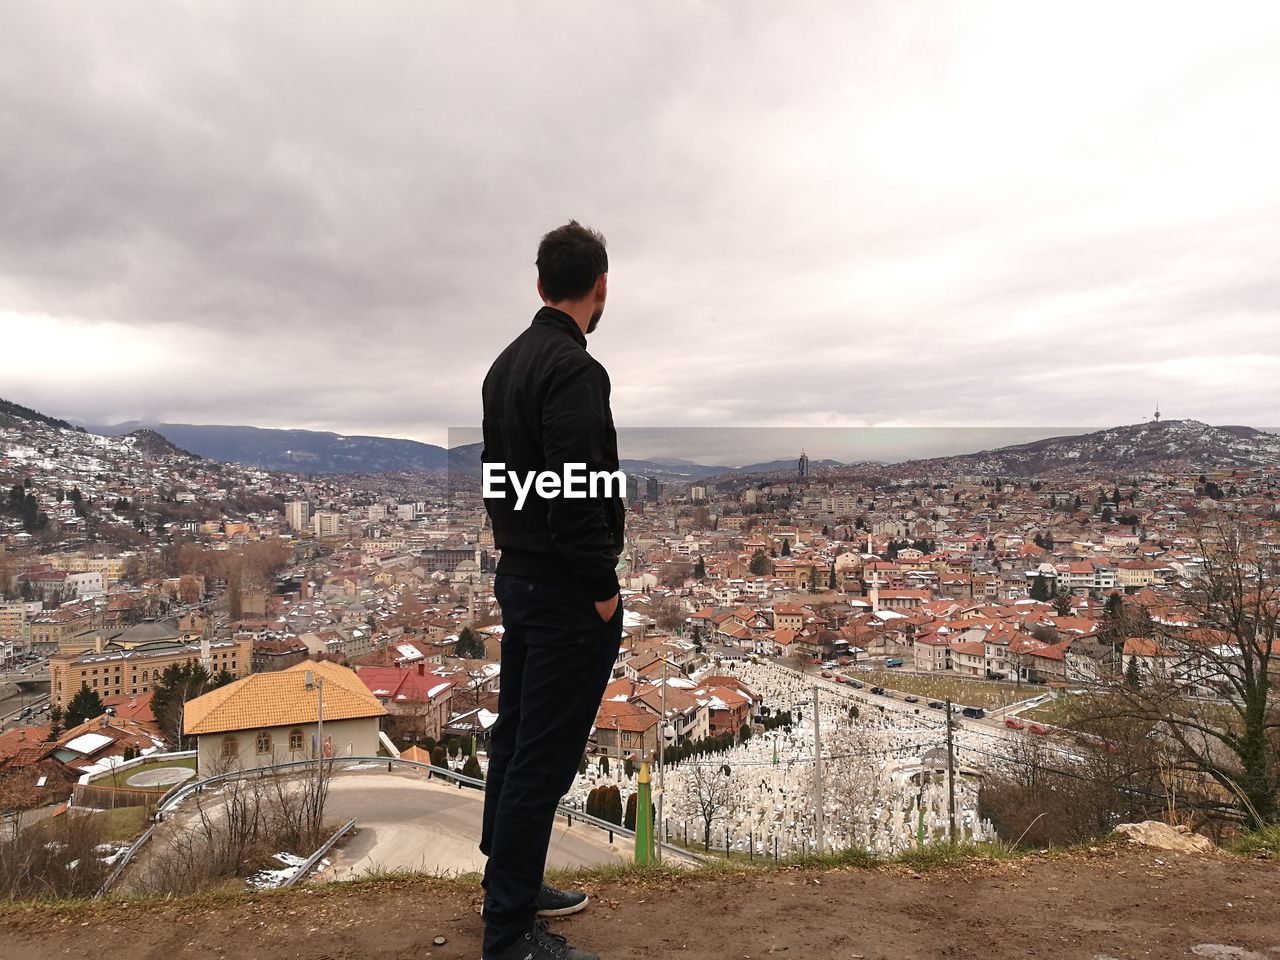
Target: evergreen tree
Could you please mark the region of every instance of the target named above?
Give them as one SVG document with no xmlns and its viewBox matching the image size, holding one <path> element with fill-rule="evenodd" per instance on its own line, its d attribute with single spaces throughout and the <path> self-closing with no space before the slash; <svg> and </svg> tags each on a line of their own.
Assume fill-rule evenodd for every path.
<svg viewBox="0 0 1280 960">
<path fill-rule="evenodd" d="M 600 773 L 605 776 L 609 776 L 610 768 L 608 756 L 602 756 L 600 760 L 599 767 Z"/>
<path fill-rule="evenodd" d="M 1126 684 L 1133 688 L 1137 688 L 1141 686 L 1140 670 L 1136 655 L 1130 657 L 1126 670 L 1125 677 Z"/>
<path fill-rule="evenodd" d="M 1042 575 L 1037 575 L 1033 580 L 1030 592 L 1030 598 L 1042 602 L 1048 602 L 1051 596 L 1048 578 Z"/>
<path fill-rule="evenodd" d="M 462 774 L 477 780 L 484 780 L 484 775 L 478 760 L 474 755 L 469 755 L 462 769 Z"/>
<path fill-rule="evenodd" d="M 462 629 L 455 644 L 455 654 L 458 658 L 467 659 L 483 659 L 485 655 L 485 647 L 483 639 L 468 626 Z"/>
<path fill-rule="evenodd" d="M 782 542 L 781 555 L 783 557 L 789 557 L 791 554 L 790 542 L 789 538 L 784 538 Z"/>
<path fill-rule="evenodd" d="M 623 819 L 623 807 L 620 790 L 617 786 L 611 786 L 607 788 L 605 816 L 602 818 L 621 826 Z"/>
<path fill-rule="evenodd" d="M 448 765 L 446 756 L 446 752 L 443 746 L 437 745 L 430 751 L 431 760 L 431 764 L 436 767 L 444 769 L 448 769 Z"/>
<path fill-rule="evenodd" d="M 623 761 L 624 775 L 630 780 L 634 775 L 635 769 L 634 760 L 629 754 Z"/>
<path fill-rule="evenodd" d="M 636 813 L 638 794 L 637 792 L 632 792 L 627 799 L 623 826 L 629 830 L 636 830 Z"/>
<path fill-rule="evenodd" d="M 700 580 L 706 578 L 706 570 L 704 558 L 699 554 L 693 572 L 693 577 Z"/>
<path fill-rule="evenodd" d="M 829 572 L 828 580 L 827 589 L 833 591 L 837 589 L 837 582 L 835 566 L 833 562 Z"/>
<path fill-rule="evenodd" d="M 214 686 L 206 668 L 192 658 L 180 664 L 170 664 L 152 686 L 152 712 L 170 743 L 185 749 L 185 739 L 182 735 L 182 719 L 185 703 L 202 695 Z"/>
<path fill-rule="evenodd" d="M 763 549 L 757 548 L 752 555 L 749 566 L 750 572 L 754 575 L 758 576 L 767 575 L 770 571 L 770 567 L 769 560 Z"/>
<path fill-rule="evenodd" d="M 583 776 L 587 771 L 588 764 L 586 754 L 584 753 L 578 766 L 578 773 Z"/>
<path fill-rule="evenodd" d="M 1056 613 L 1060 616 L 1066 616 L 1070 615 L 1073 604 L 1073 597 L 1071 593 L 1064 589 L 1059 591 L 1052 601 Z"/>
<path fill-rule="evenodd" d="M 86 685 L 82 684 L 81 688 L 73 695 L 65 711 L 65 721 L 66 729 L 71 729 L 88 720 L 102 715 L 105 709 L 98 691 L 92 690 Z"/>
</svg>

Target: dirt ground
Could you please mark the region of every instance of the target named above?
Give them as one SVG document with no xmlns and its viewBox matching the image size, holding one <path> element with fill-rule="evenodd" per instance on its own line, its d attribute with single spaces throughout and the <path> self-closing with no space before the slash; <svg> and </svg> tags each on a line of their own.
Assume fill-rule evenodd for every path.
<svg viewBox="0 0 1280 960">
<path fill-rule="evenodd" d="M 759 959 L 771 954 L 810 958 L 909 960 L 916 958 L 1083 958 L 1087 960 L 1192 957 L 1245 960 L 1280 957 L 1280 913 L 1275 907 L 1280 865 L 1225 856 L 1201 858 L 1148 850 L 1106 847 L 1094 853 L 965 864 L 920 872 L 901 866 L 820 871 L 794 868 L 769 872 L 585 881 L 579 885 L 593 896 L 589 910 L 554 926 L 576 944 L 612 960 L 648 957 Z M 0 956 L 12 960 L 125 956 L 135 960 L 270 958 L 306 960 L 476 959 L 481 954 L 477 888 L 466 883 L 416 878 L 332 886 L 232 899 L 114 904 L 67 908 L 38 907 L 0 914 Z"/>
</svg>

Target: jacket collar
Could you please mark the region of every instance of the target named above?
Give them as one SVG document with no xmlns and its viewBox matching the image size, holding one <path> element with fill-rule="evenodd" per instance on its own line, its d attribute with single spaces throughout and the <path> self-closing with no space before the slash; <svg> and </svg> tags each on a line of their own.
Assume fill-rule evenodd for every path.
<svg viewBox="0 0 1280 960">
<path fill-rule="evenodd" d="M 566 313 L 555 308 L 544 305 L 535 315 L 533 323 L 564 330 L 583 347 L 587 345 L 586 338 L 574 319 Z"/>
</svg>

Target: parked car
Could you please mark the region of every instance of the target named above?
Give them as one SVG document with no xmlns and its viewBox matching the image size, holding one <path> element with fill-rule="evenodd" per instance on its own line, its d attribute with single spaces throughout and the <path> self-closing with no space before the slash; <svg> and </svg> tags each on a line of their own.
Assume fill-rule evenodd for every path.
<svg viewBox="0 0 1280 960">
<path fill-rule="evenodd" d="M 1031 723 L 1027 728 L 1030 733 L 1038 735 L 1045 735 L 1049 732 L 1047 728 L 1035 723 Z"/>
<path fill-rule="evenodd" d="M 824 669 L 821 673 L 822 678 L 831 679 L 834 675 L 829 671 Z"/>
<path fill-rule="evenodd" d="M 835 675 L 835 681 L 841 684 L 845 684 L 849 683 L 848 678 L 842 675 Z"/>
<path fill-rule="evenodd" d="M 871 688 L 870 693 L 876 695 L 885 695 L 886 692 L 884 688 L 880 686 L 875 686 Z"/>
<path fill-rule="evenodd" d="M 914 704 L 919 702 L 919 698 L 913 695 L 909 695 L 904 698 L 905 702 Z"/>
<path fill-rule="evenodd" d="M 865 686 L 863 683 L 855 679 L 849 679 L 848 681 L 851 686 L 856 689 L 861 689 Z"/>
<path fill-rule="evenodd" d="M 963 716 L 972 719 L 981 719 L 985 717 L 985 712 L 982 708 L 974 707 L 965 707 L 961 712 Z"/>
<path fill-rule="evenodd" d="M 1025 724 L 1013 717 L 1005 718 L 1004 725 L 1008 728 L 1018 730 L 1024 729 Z"/>
<path fill-rule="evenodd" d="M 943 709 L 945 705 L 940 701 L 934 700 L 928 702 L 927 706 L 932 709 Z"/>
</svg>

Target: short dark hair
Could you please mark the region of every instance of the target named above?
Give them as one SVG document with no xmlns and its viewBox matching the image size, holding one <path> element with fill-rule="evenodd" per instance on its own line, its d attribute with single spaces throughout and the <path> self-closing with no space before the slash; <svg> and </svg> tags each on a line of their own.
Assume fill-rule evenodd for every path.
<svg viewBox="0 0 1280 960">
<path fill-rule="evenodd" d="M 536 262 L 543 295 L 547 302 L 577 301 L 590 292 L 598 277 L 608 271 L 608 259 L 603 234 L 573 220 L 548 232 L 539 243 Z"/>
</svg>

